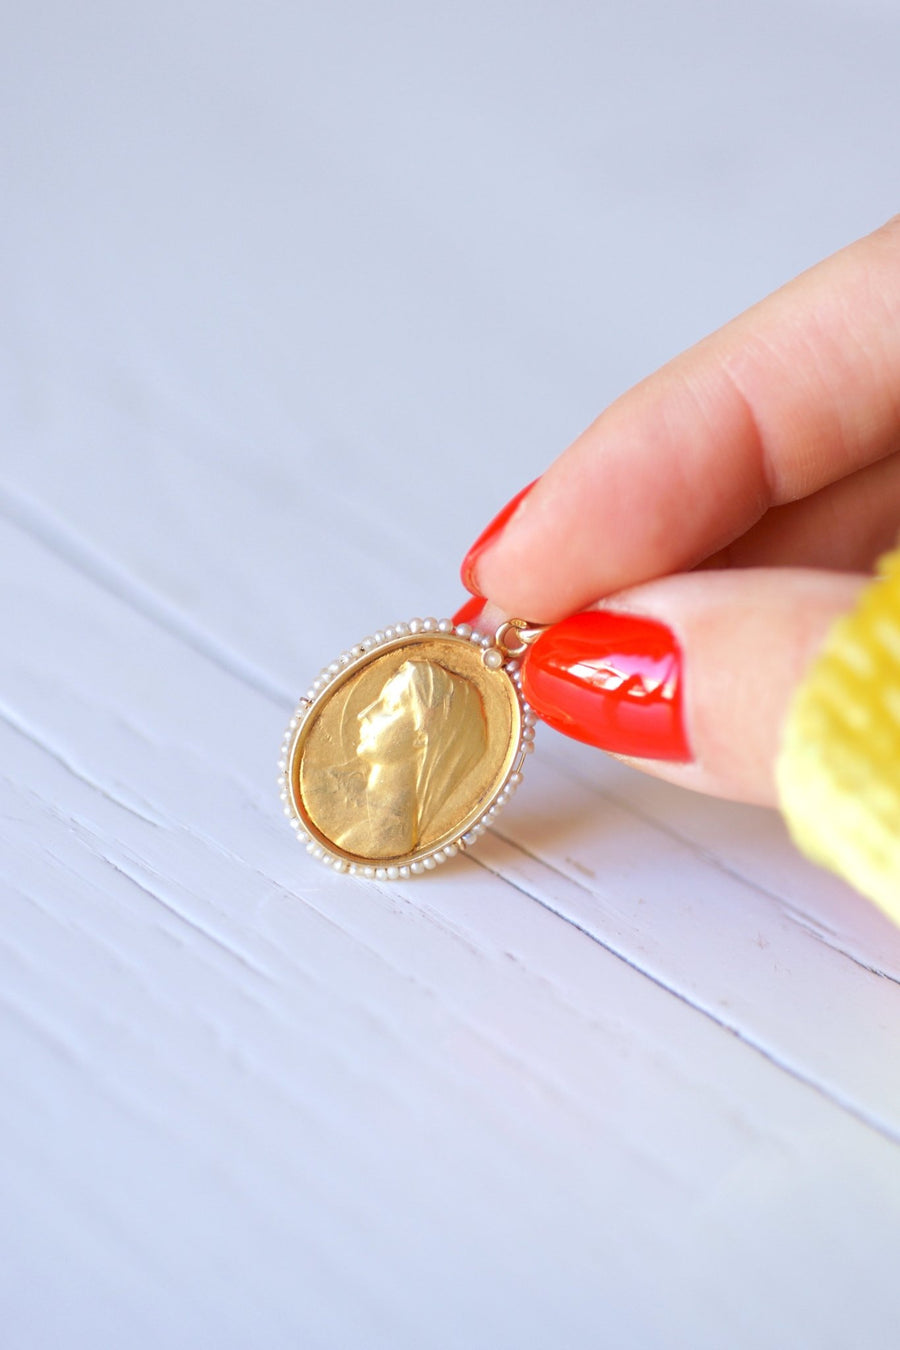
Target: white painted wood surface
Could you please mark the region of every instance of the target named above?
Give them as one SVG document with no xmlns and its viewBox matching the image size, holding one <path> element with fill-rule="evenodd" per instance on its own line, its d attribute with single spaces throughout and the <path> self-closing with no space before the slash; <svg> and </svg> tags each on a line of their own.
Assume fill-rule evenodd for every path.
<svg viewBox="0 0 900 1350">
<path fill-rule="evenodd" d="M 900 934 L 848 889 L 796 858 L 775 816 L 684 795 L 543 732 L 523 791 L 476 856 L 403 889 L 331 876 L 298 851 L 274 800 L 276 745 L 295 694 L 324 660 L 377 625 L 457 604 L 456 560 L 486 517 L 628 383 L 790 275 L 896 211 L 899 12 L 893 3 L 382 4 L 37 3 L 7 8 L 0 54 L 2 165 L 0 820 L 0 1319 L 3 1347 L 431 1348 L 895 1346 L 900 1308 Z"/>
</svg>

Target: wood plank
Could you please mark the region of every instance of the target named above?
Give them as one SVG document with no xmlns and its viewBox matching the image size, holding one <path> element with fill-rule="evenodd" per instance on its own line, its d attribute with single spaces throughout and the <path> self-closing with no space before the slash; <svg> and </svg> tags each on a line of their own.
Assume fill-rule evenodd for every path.
<svg viewBox="0 0 900 1350">
<path fill-rule="evenodd" d="M 4 433 L 0 519 L 0 1318 L 11 1346 L 291 1347 L 622 1347 L 894 1346 L 899 1308 L 893 1257 L 900 1229 L 896 1052 L 900 936 L 845 887 L 797 859 L 774 815 L 682 794 L 544 732 L 522 792 L 478 853 L 408 889 L 336 878 L 298 851 L 276 809 L 273 762 L 288 707 L 320 664 L 376 626 L 456 603 L 455 560 L 485 517 L 626 385 L 779 282 L 891 213 L 897 15 L 879 6 L 785 4 L 589 6 L 216 6 L 164 0 L 147 11 L 51 0 L 9 16 L 0 55 L 4 117 L 0 369 Z"/>
<path fill-rule="evenodd" d="M 98 1327 L 100 1289 L 118 1290 L 103 1318 L 154 1302 L 153 1335 L 170 1335 L 173 1317 L 246 1335 L 250 1313 L 267 1338 L 322 1343 L 385 1342 L 521 1341 L 550 1324 L 575 1343 L 590 1334 L 600 1299 L 610 1324 L 650 1343 L 684 1332 L 699 1346 L 719 1337 L 722 1289 L 755 1338 L 788 1326 L 834 1328 L 847 1286 L 812 1311 L 805 1299 L 759 1304 L 758 1280 L 778 1286 L 786 1241 L 808 1243 L 809 1261 L 831 1271 L 836 1249 L 852 1280 L 865 1281 L 897 1231 L 891 1142 L 883 1122 L 840 1100 L 827 1082 L 801 1081 L 786 1056 L 758 1052 L 750 998 L 737 1036 L 704 1007 L 670 951 L 673 991 L 659 978 L 660 953 L 629 951 L 619 876 L 603 897 L 554 878 L 553 913 L 523 854 L 502 841 L 415 889 L 351 883 L 310 862 L 271 810 L 269 757 L 283 711 L 256 689 L 75 572 L 21 532 L 3 527 L 0 552 L 18 577 L 1 622 L 12 639 L 2 727 L 8 924 L 3 943 L 4 1129 L 18 1160 L 5 1211 L 20 1253 L 8 1279 L 39 1278 L 48 1339 L 63 1305 L 82 1327 Z M 867 1214 L 874 1240 L 860 1272 L 852 1224 L 824 1250 L 811 1198 L 838 1168 L 829 1214 Z M 647 877 L 646 944 L 672 891 L 667 859 Z M 839 959 L 800 926 L 777 935 L 808 947 L 797 960 Z M 777 1250 L 761 1242 L 764 1224 L 783 1221 L 792 1196 L 803 1200 Z M 726 1196 L 752 1189 L 750 1232 L 733 1223 Z M 894 1304 L 884 1296 L 867 1311 L 866 1334 L 882 1336 Z M 875 1089 L 876 1045 L 865 1106 L 886 1113 L 891 1098 Z M 843 959 L 862 989 L 896 987 Z M 532 794 L 554 790 L 553 769 L 537 768 Z M 735 903 L 721 907 L 723 926 L 744 921 Z M 651 1309 L 639 1297 L 650 1279 L 659 1297 Z"/>
</svg>

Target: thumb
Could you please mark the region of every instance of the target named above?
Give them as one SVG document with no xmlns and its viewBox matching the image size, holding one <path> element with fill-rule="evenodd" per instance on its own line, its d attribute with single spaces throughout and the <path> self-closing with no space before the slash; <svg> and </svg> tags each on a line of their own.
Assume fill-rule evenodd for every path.
<svg viewBox="0 0 900 1350">
<path fill-rule="evenodd" d="M 701 571 L 668 577 L 615 594 L 598 608 L 584 611 L 549 627 L 528 650 L 523 662 L 523 689 L 537 716 L 563 733 L 629 760 L 640 768 L 678 784 L 720 796 L 766 804 L 776 803 L 774 768 L 789 700 L 836 617 L 850 610 L 868 578 L 802 569 L 742 569 L 718 572 Z"/>
</svg>

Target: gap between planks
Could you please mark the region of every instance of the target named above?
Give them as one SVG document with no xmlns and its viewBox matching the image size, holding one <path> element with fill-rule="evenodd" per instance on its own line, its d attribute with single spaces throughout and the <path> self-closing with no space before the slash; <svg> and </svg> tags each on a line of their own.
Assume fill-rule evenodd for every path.
<svg viewBox="0 0 900 1350">
<path fill-rule="evenodd" d="M 116 599 L 287 714 L 294 703 L 294 693 L 208 631 L 159 592 L 136 577 L 41 504 L 5 483 L 0 485 L 0 516 L 94 585 Z M 663 990 L 724 1031 L 732 1035 L 777 1068 L 895 1146 L 900 1144 L 900 1132 L 856 1106 L 853 1102 L 779 1057 L 771 1050 L 632 959 L 575 919 L 551 904 L 546 897 L 474 855 L 472 860 Z M 592 791 L 614 802 L 620 809 L 676 841 L 724 874 L 778 904 L 792 921 L 801 925 L 816 939 L 827 941 L 788 900 L 735 870 L 675 830 L 640 812 L 630 803 L 593 786 Z M 506 846 L 593 899 L 602 899 L 593 890 L 493 828 L 491 833 Z M 6 709 L 3 719 L 55 758 L 66 769 L 109 798 L 109 794 L 98 782 L 86 779 L 31 728 L 25 727 Z M 900 983 L 885 971 L 862 961 L 836 942 L 826 944 L 871 975 Z M 555 771 L 585 787 L 562 763 L 554 762 Z"/>
</svg>

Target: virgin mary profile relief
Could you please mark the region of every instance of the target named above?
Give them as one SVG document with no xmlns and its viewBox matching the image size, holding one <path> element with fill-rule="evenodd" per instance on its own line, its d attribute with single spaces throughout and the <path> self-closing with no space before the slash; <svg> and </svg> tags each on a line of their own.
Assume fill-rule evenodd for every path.
<svg viewBox="0 0 900 1350">
<path fill-rule="evenodd" d="M 356 713 L 348 700 L 337 729 L 338 762 L 304 781 L 303 792 L 311 818 L 339 848 L 353 855 L 377 858 L 402 857 L 434 842 L 445 827 L 435 823 L 444 803 L 481 761 L 487 747 L 486 715 L 481 695 L 472 682 L 432 660 L 408 658 L 388 677 L 375 698 Z"/>
</svg>

